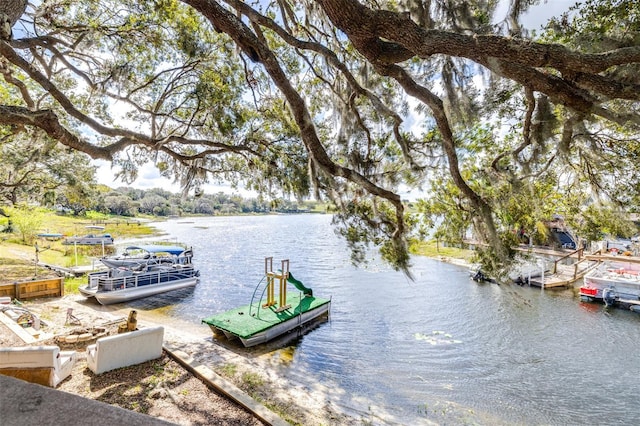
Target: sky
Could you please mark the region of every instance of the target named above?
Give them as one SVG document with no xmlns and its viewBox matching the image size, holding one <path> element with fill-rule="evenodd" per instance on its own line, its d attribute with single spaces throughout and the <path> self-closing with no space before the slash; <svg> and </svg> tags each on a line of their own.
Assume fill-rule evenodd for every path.
<svg viewBox="0 0 640 426">
<path fill-rule="evenodd" d="M 96 176 L 99 183 L 107 185 L 113 188 L 124 186 L 130 186 L 139 189 L 161 188 L 176 193 L 181 191 L 179 184 L 162 176 L 152 163 L 147 163 L 139 169 L 139 178 L 131 184 L 126 184 L 120 181 L 114 181 L 115 172 L 111 168 L 111 163 L 101 160 L 96 160 L 92 163 L 98 167 Z M 558 16 L 578 2 L 574 0 L 542 0 L 540 4 L 532 8 L 523 17 L 523 25 L 530 30 L 539 30 L 551 17 Z M 238 193 L 244 197 L 256 196 L 254 193 L 241 189 L 234 189 L 227 185 L 216 185 L 210 184 L 203 187 L 204 191 L 208 193 L 222 192 L 227 193 Z M 494 20 L 499 22 L 507 14 L 509 1 L 503 0 L 496 13 Z M 411 194 L 405 194 L 412 198 Z"/>
<path fill-rule="evenodd" d="M 524 26 L 529 29 L 533 29 L 538 30 L 547 23 L 550 18 L 561 15 L 563 13 L 569 10 L 570 7 L 579 2 L 575 0 L 543 0 L 540 4 L 531 8 L 528 13 L 524 14 L 522 21 Z M 503 0 L 501 3 L 502 8 L 508 7 Z"/>
<path fill-rule="evenodd" d="M 118 169 L 112 167 L 110 162 L 103 160 L 95 160 L 91 162 L 98 167 L 97 175 L 98 183 L 107 185 L 113 188 L 123 186 L 131 186 L 138 189 L 143 189 L 162 188 L 176 193 L 180 190 L 179 185 L 175 183 L 171 180 L 161 176 L 159 172 L 152 163 L 147 163 L 138 170 L 138 179 L 131 184 L 124 183 L 119 180 L 113 180 Z"/>
<path fill-rule="evenodd" d="M 168 178 L 161 176 L 159 172 L 153 163 L 147 163 L 139 168 L 137 180 L 130 184 L 114 179 L 116 171 L 111 168 L 111 163 L 104 160 L 93 160 L 92 163 L 99 168 L 96 175 L 98 183 L 106 185 L 112 188 L 127 186 L 139 189 L 147 190 L 155 188 L 160 188 L 175 193 L 181 192 L 181 188 L 179 184 Z M 256 193 L 240 188 L 235 189 L 228 185 L 206 184 L 202 188 L 205 192 L 211 194 L 221 192 L 228 194 L 238 194 L 246 198 L 257 197 Z"/>
</svg>

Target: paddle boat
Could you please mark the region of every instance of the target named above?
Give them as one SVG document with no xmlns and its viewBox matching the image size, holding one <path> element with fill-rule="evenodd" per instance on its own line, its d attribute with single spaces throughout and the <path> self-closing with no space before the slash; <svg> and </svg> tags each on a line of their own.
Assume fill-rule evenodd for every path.
<svg viewBox="0 0 640 426">
<path fill-rule="evenodd" d="M 210 327 L 215 336 L 233 340 L 238 339 L 245 347 L 249 347 L 264 343 L 284 334 L 300 328 L 323 315 L 328 315 L 330 307 L 330 299 L 314 297 L 312 289 L 305 287 L 303 283 L 293 277 L 289 269 L 289 260 L 283 260 L 281 270 L 273 272 L 273 258 L 269 257 L 265 259 L 265 275 L 255 289 L 250 304 L 223 312 L 201 320 Z M 288 283 L 293 285 L 299 291 L 293 294 L 286 292 Z M 279 289 L 279 293 L 276 299 L 276 285 Z"/>
</svg>

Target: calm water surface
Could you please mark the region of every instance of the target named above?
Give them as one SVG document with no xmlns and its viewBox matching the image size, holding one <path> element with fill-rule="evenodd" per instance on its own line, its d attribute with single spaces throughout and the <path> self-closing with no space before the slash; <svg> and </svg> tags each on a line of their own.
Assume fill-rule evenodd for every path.
<svg viewBox="0 0 640 426">
<path fill-rule="evenodd" d="M 200 327 L 201 318 L 247 303 L 264 272 L 264 257 L 274 256 L 274 268 L 285 258 L 291 259 L 291 272 L 320 297 L 332 297 L 331 319 L 282 349 L 274 349 L 271 355 L 286 352 L 279 374 L 311 389 L 319 382 L 331 390 L 331 399 L 347 413 L 369 419 L 378 424 L 420 424 L 432 421 L 443 424 L 600 424 L 640 424 L 640 315 L 620 310 L 606 311 L 599 305 L 581 304 L 571 290 L 543 292 L 534 288 L 475 283 L 469 279 L 467 269 L 421 257 L 413 258 L 415 282 L 374 260 L 365 268 L 352 268 L 344 242 L 334 235 L 328 215 L 292 215 L 288 216 L 224 217 L 173 220 L 156 224 L 171 239 L 194 246 L 194 262 L 201 271 L 201 284 L 177 301 L 167 313 Z M 130 303 L 138 309 L 153 309 L 159 296 Z"/>
</svg>

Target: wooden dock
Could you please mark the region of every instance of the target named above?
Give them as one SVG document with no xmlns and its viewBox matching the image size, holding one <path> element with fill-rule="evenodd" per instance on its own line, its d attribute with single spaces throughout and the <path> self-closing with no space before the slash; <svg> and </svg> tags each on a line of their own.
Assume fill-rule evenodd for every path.
<svg viewBox="0 0 640 426">
<path fill-rule="evenodd" d="M 65 267 L 57 265 L 42 263 L 44 262 L 38 262 L 38 266 L 48 269 L 63 275 L 67 277 L 78 277 L 82 276 L 99 269 L 94 266 L 96 265 L 86 265 L 71 267 Z"/>
<path fill-rule="evenodd" d="M 553 272 L 545 273 L 544 278 L 542 276 L 530 279 L 530 286 L 541 287 L 545 289 L 549 288 L 568 287 L 578 280 L 583 278 L 585 274 L 595 267 L 596 267 L 598 263 L 588 262 L 584 262 L 579 265 L 578 264 L 570 265 L 558 265 L 555 273 Z"/>
<path fill-rule="evenodd" d="M 568 287 L 578 280 L 583 278 L 586 274 L 600 263 L 600 260 L 591 258 L 591 255 L 583 255 L 583 249 L 578 249 L 559 258 L 554 262 L 554 266 L 552 270 L 538 277 L 532 278 L 529 283 L 532 286 L 541 287 L 542 289 L 564 287 Z M 562 262 L 577 257 L 577 261 L 571 264 L 566 264 Z"/>
<path fill-rule="evenodd" d="M 560 258 L 555 262 L 554 269 L 544 276 L 544 283 L 541 277 L 532 278 L 529 285 L 546 288 L 563 287 L 569 286 L 586 275 L 590 271 L 599 265 L 604 262 L 635 263 L 640 263 L 640 258 L 629 256 L 614 255 L 598 251 L 591 254 L 578 254 L 578 261 L 570 265 L 566 265 L 559 262 L 569 257 L 575 257 L 575 252 Z M 631 303 L 635 305 L 640 303 Z"/>
</svg>

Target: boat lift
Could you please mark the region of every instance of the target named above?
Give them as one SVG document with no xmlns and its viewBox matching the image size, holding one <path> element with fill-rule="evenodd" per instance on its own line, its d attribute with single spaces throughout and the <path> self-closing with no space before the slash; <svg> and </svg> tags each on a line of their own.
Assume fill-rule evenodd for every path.
<svg viewBox="0 0 640 426">
<path fill-rule="evenodd" d="M 291 308 L 291 305 L 286 303 L 287 297 L 286 293 L 287 281 L 289 278 L 289 259 L 281 260 L 281 270 L 274 272 L 273 269 L 273 257 L 265 257 L 265 274 L 267 281 L 267 286 L 266 290 L 267 296 L 267 302 L 261 306 L 265 308 L 277 305 L 275 297 L 275 281 L 278 280 L 279 286 L 279 306 L 274 312 L 280 312 L 285 310 Z"/>
</svg>

